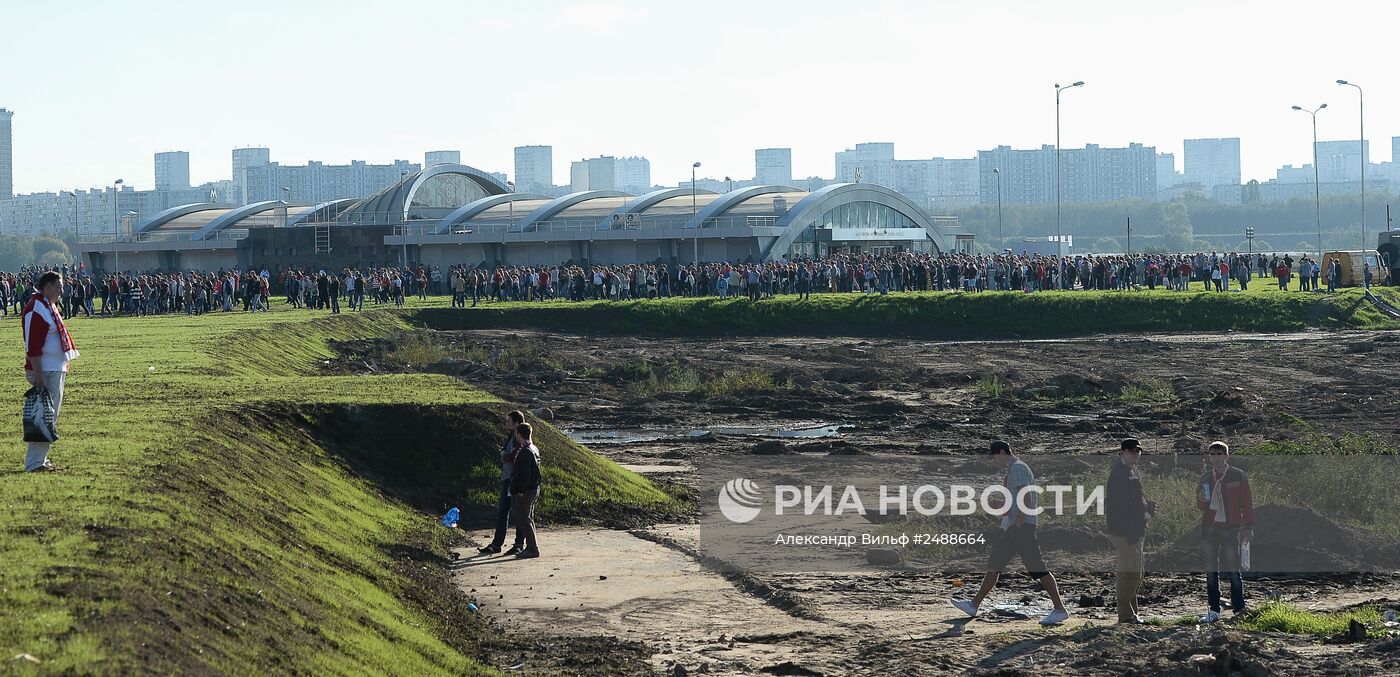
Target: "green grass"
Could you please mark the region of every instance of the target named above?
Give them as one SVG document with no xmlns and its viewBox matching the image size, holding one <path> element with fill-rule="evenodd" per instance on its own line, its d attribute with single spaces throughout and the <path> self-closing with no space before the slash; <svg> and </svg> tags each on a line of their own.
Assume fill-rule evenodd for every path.
<svg viewBox="0 0 1400 677">
<path fill-rule="evenodd" d="M 280 310 L 269 314 L 74 320 L 69 325 L 82 354 L 69 376 L 54 461 L 66 470 L 56 474 L 19 474 L 21 445 L 16 443 L 0 476 L 0 652 L 6 671 L 58 673 L 235 673 L 406 674 L 494 672 L 481 662 L 497 635 L 451 586 L 442 565 L 447 548 L 462 537 L 435 524 L 437 512 L 450 503 L 475 518 L 493 509 L 499 417 L 510 405 L 453 378 L 431 374 L 321 376 L 317 366 L 332 357 L 327 341 L 383 337 L 407 329 L 400 314 L 382 310 L 330 318 Z M 539 428 L 548 485 L 540 515 L 548 520 L 621 522 L 683 511 L 679 502 L 644 479 L 574 445 L 546 423 Z M 6 400 L 17 404 L 26 385 L 17 375 L 0 386 Z M 18 431 L 18 405 L 4 409 L 5 429 Z M 19 341 L 7 341 L 4 349 L 12 365 L 21 363 Z M 40 665 L 8 660 L 21 652 L 37 657 Z"/>
<path fill-rule="evenodd" d="M 1009 390 L 1008 385 L 998 377 L 994 375 L 984 377 L 975 384 L 975 388 L 978 394 L 985 398 L 996 398 L 1000 397 Z"/>
<path fill-rule="evenodd" d="M 1147 291 L 995 292 L 972 294 L 950 292 L 900 293 L 882 297 L 859 294 L 819 294 L 804 302 L 791 295 L 754 303 L 746 299 L 684 298 L 618 302 L 597 301 L 490 304 L 464 310 L 418 305 L 415 316 L 419 322 L 441 329 L 528 328 L 577 333 L 609 333 L 658 336 L 786 335 L 903 336 L 934 338 L 998 337 L 1057 337 L 1117 333 L 1197 332 L 1228 331 L 1285 332 L 1317 327 L 1395 329 L 1400 323 L 1373 311 L 1357 289 L 1346 289 L 1334 295 L 1308 294 L 1255 284 L 1245 293 Z"/>
<path fill-rule="evenodd" d="M 1153 378 L 1147 378 L 1141 382 L 1127 385 L 1115 398 L 1124 402 L 1149 403 L 1163 403 L 1172 402 L 1178 399 L 1176 394 L 1169 383 L 1161 379 Z"/>
<path fill-rule="evenodd" d="M 1246 630 L 1278 632 L 1300 635 L 1329 636 L 1346 633 L 1353 619 L 1368 627 L 1368 635 L 1375 637 L 1383 636 L 1381 615 L 1374 607 L 1368 607 L 1342 612 L 1312 612 L 1281 602 L 1268 601 L 1263 603 L 1236 626 Z"/>
</svg>

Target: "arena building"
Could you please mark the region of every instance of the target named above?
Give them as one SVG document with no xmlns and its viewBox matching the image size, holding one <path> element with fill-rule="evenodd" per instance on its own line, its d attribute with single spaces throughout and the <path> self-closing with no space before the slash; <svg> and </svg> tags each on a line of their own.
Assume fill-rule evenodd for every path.
<svg viewBox="0 0 1400 677">
<path fill-rule="evenodd" d="M 410 175 L 370 197 L 313 204 L 266 201 L 242 206 L 214 203 L 189 204 L 166 210 L 118 235 L 88 237 L 79 247 L 95 270 L 153 270 L 310 267 L 332 269 L 410 264 L 447 265 L 621 264 L 638 262 L 755 261 L 846 252 L 944 251 L 950 247 L 955 218 L 931 217 L 899 193 L 876 184 L 840 183 L 810 192 L 782 185 L 749 186 L 724 193 L 692 188 L 668 188 L 639 195 L 611 190 L 582 191 L 555 198 L 513 191 L 492 175 L 461 164 L 438 164 Z"/>
</svg>

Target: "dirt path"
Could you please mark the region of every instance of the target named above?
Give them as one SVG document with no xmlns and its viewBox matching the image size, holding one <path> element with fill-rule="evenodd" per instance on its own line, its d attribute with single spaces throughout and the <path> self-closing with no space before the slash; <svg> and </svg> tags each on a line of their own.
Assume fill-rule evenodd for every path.
<svg viewBox="0 0 1400 677">
<path fill-rule="evenodd" d="M 785 674 L 789 675 L 1012 673 L 1068 675 L 1142 670 L 1150 674 L 1189 668 L 1191 660 L 1232 661 L 1243 674 L 1311 674 L 1314 667 L 1331 665 L 1333 674 L 1381 674 L 1400 665 L 1400 652 L 1363 645 L 1321 645 L 1286 636 L 1235 633 L 1227 625 L 1162 627 L 1114 625 L 1111 608 L 1078 608 L 1069 597 L 1072 620 L 1056 628 L 1041 628 L 1037 621 L 1049 603 L 1022 581 L 1000 586 L 973 621 L 948 606 L 947 596 L 962 592 L 950 582 L 961 577 L 897 571 L 832 575 L 800 574 L 765 576 L 762 583 L 802 603 L 805 618 L 783 610 L 684 554 L 697 543 L 694 525 L 663 525 L 639 533 L 581 528 L 549 530 L 542 535 L 545 557 L 532 560 L 480 556 L 466 548 L 454 569 L 458 585 L 509 631 L 520 630 L 553 642 L 605 635 L 643 644 L 651 654 L 651 667 L 660 674 Z M 1378 603 L 1400 594 L 1400 585 L 1383 581 L 1365 588 L 1279 583 L 1283 598 L 1317 610 L 1334 610 L 1360 603 Z M 1160 599 L 1149 611 L 1156 616 L 1194 612 L 1200 603 L 1199 582 L 1186 577 L 1150 581 L 1145 594 Z M 1067 589 L 1095 589 L 1106 581 L 1073 575 L 1061 578 Z M 491 534 L 477 531 L 473 540 L 485 542 Z"/>
<path fill-rule="evenodd" d="M 841 628 L 796 618 L 736 589 L 730 582 L 677 551 L 623 531 L 595 529 L 550 530 L 543 538 L 544 557 L 531 560 L 477 556 L 476 552 L 463 550 L 455 574 L 460 586 L 481 600 L 481 608 L 508 625 L 559 637 L 609 635 L 645 644 L 654 651 L 653 666 L 664 672 L 677 663 L 691 670 L 750 673 L 786 662 L 801 661 L 808 645 L 771 642 L 769 637 L 802 635 L 817 638 L 842 632 Z M 664 527 L 682 538 L 693 526 Z M 472 534 L 476 541 L 489 542 L 490 532 Z"/>
</svg>

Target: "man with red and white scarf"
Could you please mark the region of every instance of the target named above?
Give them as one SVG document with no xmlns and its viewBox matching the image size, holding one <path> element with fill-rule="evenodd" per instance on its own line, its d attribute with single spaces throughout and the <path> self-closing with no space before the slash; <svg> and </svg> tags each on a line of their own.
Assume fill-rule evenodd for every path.
<svg viewBox="0 0 1400 677">
<path fill-rule="evenodd" d="M 22 327 L 26 349 L 25 370 L 30 385 L 47 388 L 55 409 L 55 426 L 63 397 L 65 376 L 68 370 L 68 363 L 79 356 L 56 305 L 63 292 L 63 280 L 59 273 L 50 271 L 40 276 L 35 293 L 30 297 L 22 313 Z M 52 471 L 56 469 L 48 459 L 51 443 L 31 442 L 28 446 L 25 468 L 28 472 Z"/>
</svg>

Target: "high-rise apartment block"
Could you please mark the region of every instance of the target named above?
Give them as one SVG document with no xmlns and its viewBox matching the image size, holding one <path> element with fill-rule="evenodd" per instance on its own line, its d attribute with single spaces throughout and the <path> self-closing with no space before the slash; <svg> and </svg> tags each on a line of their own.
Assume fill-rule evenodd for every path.
<svg viewBox="0 0 1400 677">
<path fill-rule="evenodd" d="M 154 169 L 155 189 L 164 191 L 185 190 L 190 188 L 189 152 L 184 151 L 155 152 L 154 159 Z"/>
</svg>

